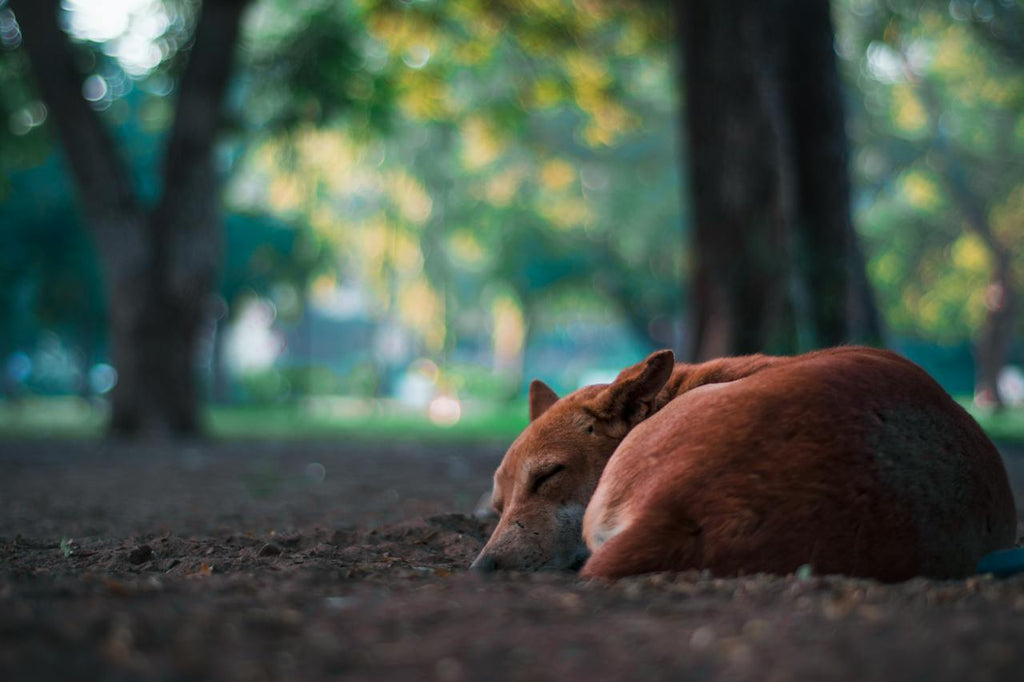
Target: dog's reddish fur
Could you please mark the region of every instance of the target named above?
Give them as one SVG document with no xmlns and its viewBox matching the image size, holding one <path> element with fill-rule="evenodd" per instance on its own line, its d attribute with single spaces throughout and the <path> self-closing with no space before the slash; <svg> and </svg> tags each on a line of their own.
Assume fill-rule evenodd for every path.
<svg viewBox="0 0 1024 682">
<path fill-rule="evenodd" d="M 955 577 L 969 574 L 982 554 L 1013 544 L 1017 522 L 1013 501 L 999 454 L 971 417 L 917 366 L 887 351 L 847 346 L 790 358 L 754 356 L 671 366 L 671 354 L 663 351 L 624 371 L 612 385 L 585 388 L 560 400 L 542 384 L 531 389 L 531 424 L 510 450 L 495 477 L 498 503 L 507 503 L 498 529 L 480 556 L 492 563 L 513 568 L 543 568 L 564 537 L 545 544 L 534 539 L 558 525 L 544 522 L 569 502 L 587 504 L 582 533 L 592 553 L 582 575 L 611 578 L 652 571 L 706 568 L 723 575 L 758 572 L 788 573 L 807 563 L 816 571 L 898 580 L 917 575 Z M 534 491 L 525 475 L 540 458 L 566 467 L 557 484 Z"/>
</svg>

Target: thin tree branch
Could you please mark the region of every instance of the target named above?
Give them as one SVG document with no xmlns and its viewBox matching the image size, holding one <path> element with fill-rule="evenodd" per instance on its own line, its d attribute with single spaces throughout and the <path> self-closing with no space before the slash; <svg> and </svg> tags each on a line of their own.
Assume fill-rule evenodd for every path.
<svg viewBox="0 0 1024 682">
<path fill-rule="evenodd" d="M 223 120 L 223 102 L 229 79 L 243 12 L 250 0 L 206 0 L 198 19 L 194 41 L 180 82 L 174 120 L 165 151 L 162 194 L 152 217 L 156 254 L 155 261 L 162 269 L 167 293 L 180 300 L 208 295 L 222 254 L 222 235 L 219 217 L 220 207 L 219 178 L 213 161 L 213 146 Z"/>
<path fill-rule="evenodd" d="M 96 230 L 108 225 L 112 214 L 128 214 L 139 210 L 127 167 L 118 156 L 116 144 L 96 112 L 82 96 L 83 75 L 77 69 L 70 42 L 58 25 L 59 0 L 14 0 L 12 4 L 24 36 L 23 44 L 35 73 L 37 87 L 47 107 L 72 170 L 73 178 L 91 226 Z"/>
<path fill-rule="evenodd" d="M 203 4 L 197 24 L 195 36 L 180 83 L 174 121 L 167 145 L 164 161 L 164 187 L 158 212 L 177 199 L 172 195 L 186 185 L 207 181 L 207 172 L 212 163 L 210 156 L 215 137 L 223 120 L 222 112 L 223 98 L 231 71 L 242 14 L 250 0 L 207 0 Z"/>
<path fill-rule="evenodd" d="M 942 177 L 957 207 L 965 219 L 969 227 L 985 244 L 1001 266 L 1003 260 L 1008 261 L 1007 248 L 999 240 L 991 228 L 983 202 L 977 196 L 970 186 L 958 155 L 942 128 L 940 121 L 941 106 L 931 83 L 922 78 L 915 78 L 915 83 L 928 117 L 932 140 L 932 145 L 942 160 Z"/>
</svg>

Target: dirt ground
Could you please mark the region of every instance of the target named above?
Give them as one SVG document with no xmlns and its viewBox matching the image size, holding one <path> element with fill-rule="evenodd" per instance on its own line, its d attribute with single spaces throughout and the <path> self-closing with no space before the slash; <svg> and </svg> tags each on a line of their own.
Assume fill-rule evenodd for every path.
<svg viewBox="0 0 1024 682">
<path fill-rule="evenodd" d="M 723 580 L 695 573 L 649 576 L 607 584 L 555 573 L 479 576 L 465 570 L 491 530 L 470 514 L 505 448 L 503 443 L 466 446 L 283 442 L 149 447 L 98 443 L 0 442 L 0 680 L 462 680 L 757 680 L 1024 680 L 1024 575 L 999 581 L 985 576 L 950 582 L 915 580 L 897 586 L 833 577 L 754 577 Z M 1018 499 L 1024 500 L 1024 450 L 1003 449 Z"/>
</svg>

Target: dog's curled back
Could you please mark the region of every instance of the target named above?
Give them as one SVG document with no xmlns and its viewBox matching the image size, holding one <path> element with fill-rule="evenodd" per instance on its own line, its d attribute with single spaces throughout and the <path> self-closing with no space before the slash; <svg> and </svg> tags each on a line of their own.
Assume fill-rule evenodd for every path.
<svg viewBox="0 0 1024 682">
<path fill-rule="evenodd" d="M 817 572 L 900 580 L 914 576 L 957 577 L 971 573 L 980 556 L 1014 543 L 1017 517 L 1001 457 L 973 419 L 919 367 L 892 353 L 871 348 L 843 347 L 792 357 L 747 356 L 694 365 L 674 364 L 670 351 L 661 351 L 622 372 L 613 384 L 587 387 L 560 399 L 539 381 L 531 385 L 531 422 L 509 450 L 495 475 L 493 503 L 501 516 L 497 529 L 473 565 L 479 569 L 566 568 L 582 564 L 585 576 L 615 577 L 662 570 L 705 568 L 722 575 L 761 572 L 788 573 L 807 563 Z"/>
</svg>

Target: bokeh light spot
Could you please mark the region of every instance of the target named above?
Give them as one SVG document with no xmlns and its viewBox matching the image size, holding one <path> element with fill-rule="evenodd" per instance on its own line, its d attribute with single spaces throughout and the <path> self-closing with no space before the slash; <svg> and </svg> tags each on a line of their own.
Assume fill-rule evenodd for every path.
<svg viewBox="0 0 1024 682">
<path fill-rule="evenodd" d="M 103 99 L 108 94 L 108 88 L 106 80 L 101 76 L 97 74 L 93 74 L 84 81 L 82 88 L 82 92 L 85 99 L 91 102 L 97 102 Z"/>
<path fill-rule="evenodd" d="M 118 377 L 116 369 L 110 365 L 105 363 L 98 363 L 91 368 L 89 372 L 89 385 L 92 391 L 99 396 L 107 393 L 112 390 L 117 383 Z"/>
<path fill-rule="evenodd" d="M 437 426 L 444 427 L 451 427 L 455 425 L 460 421 L 461 415 L 461 403 L 456 399 L 449 396 L 438 396 L 431 401 L 428 408 L 428 415 L 431 422 Z"/>
<path fill-rule="evenodd" d="M 326 474 L 326 470 L 325 466 L 317 462 L 310 462 L 305 469 L 305 474 L 310 481 L 317 484 L 321 483 L 325 480 Z"/>
</svg>

